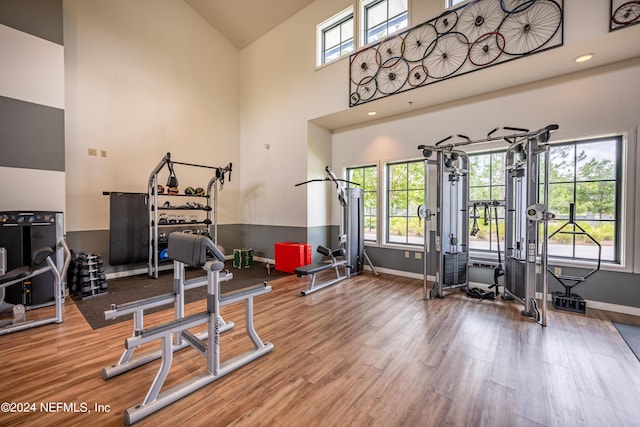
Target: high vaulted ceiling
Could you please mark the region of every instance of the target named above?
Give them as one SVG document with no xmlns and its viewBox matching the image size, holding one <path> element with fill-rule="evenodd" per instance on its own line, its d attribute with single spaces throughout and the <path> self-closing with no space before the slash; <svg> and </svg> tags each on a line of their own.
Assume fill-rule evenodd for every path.
<svg viewBox="0 0 640 427">
<path fill-rule="evenodd" d="M 260 0 L 184 0 L 188 4 L 237 47 L 241 50 L 315 1 L 313 0 L 280 0 L 276 1 Z"/>
</svg>

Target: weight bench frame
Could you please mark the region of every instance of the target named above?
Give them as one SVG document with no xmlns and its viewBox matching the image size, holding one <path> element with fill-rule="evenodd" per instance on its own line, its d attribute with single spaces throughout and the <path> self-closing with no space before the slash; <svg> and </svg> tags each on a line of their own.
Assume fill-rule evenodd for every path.
<svg viewBox="0 0 640 427">
<path fill-rule="evenodd" d="M 144 329 L 144 311 L 157 307 L 173 304 L 174 310 L 174 320 L 184 318 L 184 291 L 207 285 L 207 275 L 191 279 L 185 279 L 185 263 L 174 260 L 173 293 L 156 296 L 119 305 L 112 304 L 110 309 L 104 312 L 105 320 L 111 320 L 128 315 L 133 314 L 133 337 L 139 336 Z M 110 366 L 103 368 L 102 377 L 106 380 L 144 365 L 162 357 L 162 350 L 160 349 L 133 357 L 137 347 L 126 348 L 126 346 L 118 362 Z M 174 341 L 173 352 L 186 348 L 188 344 L 177 335 Z M 220 332 L 226 332 L 234 328 L 234 322 L 226 322 L 220 315 Z M 233 279 L 233 274 L 220 272 L 219 282 L 223 282 Z M 207 331 L 195 335 L 202 340 L 207 339 Z"/>
<path fill-rule="evenodd" d="M 340 267 L 349 268 L 346 259 L 338 261 L 337 257 L 346 255 L 346 252 L 344 248 L 333 250 L 324 246 L 318 245 L 317 252 L 327 256 L 331 257 L 331 263 L 319 264 L 310 264 L 293 269 L 298 277 L 306 276 L 310 276 L 310 281 L 308 289 L 301 291 L 301 295 L 304 296 L 321 289 L 325 288 L 348 278 L 348 275 L 340 273 Z M 335 278 L 316 284 L 316 275 L 321 272 L 333 268 L 335 274 Z"/>
<path fill-rule="evenodd" d="M 207 310 L 201 313 L 175 319 L 171 322 L 141 331 L 136 335 L 126 339 L 125 344 L 126 351 L 156 340 L 161 340 L 161 361 L 159 369 L 142 403 L 128 408 L 125 412 L 125 424 L 130 425 L 260 357 L 272 351 L 275 346 L 269 342 L 263 343 L 255 330 L 253 320 L 253 297 L 271 292 L 271 286 L 265 284 L 221 295 L 220 290 L 220 271 L 224 266 L 224 256 L 211 240 L 204 236 L 179 233 L 172 233 L 169 238 L 169 254 L 176 261 L 205 270 L 207 274 Z M 240 355 L 223 362 L 220 357 L 220 336 L 222 327 L 219 307 L 245 301 L 245 329 L 254 347 Z M 174 347 L 174 337 L 182 340 L 206 358 L 206 372 L 183 382 L 165 391 L 161 391 L 170 370 L 173 359 Z M 207 324 L 208 344 L 188 329 Z M 213 254 L 214 260 L 210 261 L 206 258 L 208 253 Z"/>
</svg>

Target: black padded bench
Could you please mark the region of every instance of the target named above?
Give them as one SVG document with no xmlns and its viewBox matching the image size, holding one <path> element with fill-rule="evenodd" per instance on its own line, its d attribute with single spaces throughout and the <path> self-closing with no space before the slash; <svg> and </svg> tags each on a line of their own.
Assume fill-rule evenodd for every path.
<svg viewBox="0 0 640 427">
<path fill-rule="evenodd" d="M 325 256 L 331 257 L 331 263 L 318 263 L 302 266 L 294 269 L 295 274 L 299 277 L 306 276 L 310 276 L 310 285 L 307 290 L 300 292 L 303 296 L 307 294 L 331 285 L 349 277 L 346 275 L 340 275 L 339 267 L 343 266 L 347 268 L 345 259 L 338 261 L 337 257 L 345 257 L 346 253 L 346 249 L 342 248 L 333 250 L 320 244 L 317 248 L 317 252 Z M 316 285 L 315 280 L 317 273 L 334 268 L 336 277 L 333 279 Z"/>
</svg>

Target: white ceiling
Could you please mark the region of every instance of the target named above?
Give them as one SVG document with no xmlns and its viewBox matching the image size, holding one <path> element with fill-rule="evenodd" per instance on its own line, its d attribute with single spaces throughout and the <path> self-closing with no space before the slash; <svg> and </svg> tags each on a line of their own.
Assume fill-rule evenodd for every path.
<svg viewBox="0 0 640 427">
<path fill-rule="evenodd" d="M 224 36 L 240 49 L 244 48 L 315 1 L 316 0 L 283 0 L 277 1 L 255 0 L 184 0 L 188 4 L 202 16 Z"/>
</svg>

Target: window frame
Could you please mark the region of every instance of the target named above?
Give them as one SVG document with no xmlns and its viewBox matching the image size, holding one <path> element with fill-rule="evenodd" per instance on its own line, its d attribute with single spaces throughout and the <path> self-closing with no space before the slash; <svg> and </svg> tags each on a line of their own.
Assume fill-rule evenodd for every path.
<svg viewBox="0 0 640 427">
<path fill-rule="evenodd" d="M 359 47 L 363 47 L 368 45 L 377 43 L 381 41 L 385 38 L 410 28 L 410 5 L 411 1 L 407 0 L 407 6 L 406 11 L 402 14 L 396 15 L 390 18 L 389 15 L 389 0 L 360 0 L 359 14 L 360 30 L 358 34 L 359 36 Z M 368 22 L 368 10 L 383 2 L 387 2 L 386 19 L 377 26 L 384 25 L 386 29 L 386 34 L 382 38 L 374 40 L 369 40 L 368 34 L 369 30 L 367 20 Z M 389 23 L 391 20 L 401 16 L 402 15 L 406 15 L 406 26 L 392 32 L 389 31 Z"/>
<path fill-rule="evenodd" d="M 365 183 L 358 183 L 361 184 L 360 188 L 363 188 L 365 201 L 367 193 L 373 193 L 375 196 L 376 205 L 374 215 L 367 215 L 366 209 L 364 215 L 365 236 L 364 241 L 366 245 L 379 245 L 381 232 L 381 226 L 382 222 L 380 216 L 381 207 L 380 188 L 380 168 L 378 163 L 372 163 L 370 164 L 365 164 L 357 166 L 351 166 L 345 167 L 345 174 L 346 180 L 351 182 L 351 171 L 362 169 L 364 174 L 364 169 L 372 168 L 375 169 L 376 174 L 375 185 L 375 191 L 367 191 L 365 188 Z M 376 223 L 375 240 L 365 238 L 367 234 L 366 231 L 367 217 L 371 218 L 375 218 Z M 347 182 L 347 187 L 350 187 L 349 182 Z"/>
<path fill-rule="evenodd" d="M 448 9 L 458 7 L 469 1 L 470 0 L 445 0 L 445 9 Z"/>
<path fill-rule="evenodd" d="M 601 263 L 609 265 L 620 266 L 624 264 L 623 218 L 624 214 L 624 203 L 623 199 L 626 197 L 623 186 L 623 171 L 625 159 L 624 152 L 624 137 L 620 134 L 614 135 L 573 140 L 561 141 L 550 144 L 550 151 L 555 147 L 570 146 L 574 146 L 574 168 L 572 181 L 550 181 L 550 185 L 563 183 L 572 185 L 573 197 L 573 203 L 577 203 L 577 187 L 579 183 L 590 182 L 613 182 L 615 186 L 615 211 L 613 220 L 592 219 L 589 221 L 606 222 L 614 222 L 614 236 L 615 242 L 614 249 L 613 260 L 602 259 Z M 611 179 L 593 180 L 579 180 L 577 170 L 577 155 L 579 146 L 585 144 L 589 144 L 607 141 L 609 140 L 615 140 L 616 147 L 615 170 L 615 178 Z M 573 256 L 567 256 L 549 255 L 549 259 L 554 261 L 576 263 L 589 263 L 594 261 L 590 258 L 580 258 L 575 256 L 576 250 L 575 236 L 572 243 L 572 250 Z M 561 226 L 567 221 L 561 218 L 558 225 Z M 580 220 L 576 214 L 576 221 Z"/>
<path fill-rule="evenodd" d="M 398 242 L 390 241 L 390 229 L 391 219 L 399 216 L 390 217 L 390 195 L 391 191 L 401 191 L 399 190 L 391 190 L 390 181 L 390 166 L 415 163 L 420 164 L 424 171 L 424 159 L 410 159 L 406 160 L 389 161 L 384 164 L 384 185 L 382 191 L 384 195 L 384 199 L 382 202 L 384 208 L 383 217 L 384 221 L 380 231 L 384 235 L 382 241 L 382 246 L 398 248 L 398 247 L 421 251 L 424 249 L 425 241 L 425 236 L 422 236 L 421 242 L 411 243 L 408 234 L 410 218 L 418 218 L 417 209 L 414 215 L 410 215 L 409 206 L 407 202 L 407 214 L 403 217 L 407 218 L 407 233 L 405 242 Z M 423 175 L 423 179 L 420 184 L 420 188 L 408 188 L 403 191 L 420 191 L 424 198 L 426 181 Z"/>
<path fill-rule="evenodd" d="M 333 63 L 343 58 L 356 51 L 357 42 L 356 41 L 356 18 L 353 9 L 353 4 L 335 15 L 324 21 L 316 26 L 316 66 L 321 67 L 325 65 Z M 337 57 L 327 61 L 325 56 L 326 52 L 325 45 L 325 34 L 329 31 L 349 21 L 351 19 L 352 33 L 352 49 L 341 54 Z M 337 45 L 342 52 L 342 45 L 346 42 L 340 36 L 340 43 Z"/>
<path fill-rule="evenodd" d="M 470 174 L 472 165 L 471 158 L 475 156 L 490 156 L 489 187 L 489 194 L 493 195 L 494 187 L 499 194 L 499 189 L 502 188 L 503 199 L 506 187 L 504 166 L 506 158 L 506 149 L 495 149 L 487 151 L 468 153 Z M 494 257 L 497 259 L 497 248 L 492 248 L 499 243 L 495 239 L 495 229 L 493 225 L 494 219 L 494 212 L 490 208 L 488 212 L 489 222 L 489 249 L 485 250 L 473 247 L 470 240 L 467 248 L 471 253 L 482 254 L 479 258 Z M 500 171 L 501 180 L 495 185 L 493 183 L 494 172 L 493 167 L 493 155 L 502 154 L 502 168 Z M 504 224 L 505 218 L 504 205 L 498 209 L 498 228 L 502 222 L 503 233 L 500 236 L 500 250 L 504 252 Z M 472 186 L 469 178 L 469 205 L 468 209 L 472 209 L 470 204 L 472 203 L 471 196 L 473 188 L 487 188 L 487 186 Z M 480 208 L 483 210 L 477 214 L 484 214 L 484 208 Z M 471 214 L 468 219 L 471 221 Z"/>
<path fill-rule="evenodd" d="M 595 143 L 615 139 L 617 146 L 615 170 L 616 179 L 603 181 L 615 181 L 615 219 L 606 221 L 615 223 L 614 237 L 616 241 L 613 260 L 601 260 L 601 268 L 612 269 L 626 268 L 626 254 L 625 227 L 626 207 L 628 196 L 628 190 L 622 178 L 628 161 L 628 154 L 626 148 L 626 139 L 624 134 L 618 133 L 608 135 L 587 137 L 553 142 L 549 144 L 551 151 L 554 147 L 569 146 L 577 147 L 581 144 Z M 549 261 L 555 265 L 582 267 L 593 264 L 594 259 L 553 255 L 549 253 Z M 469 247 L 470 254 L 479 258 L 497 259 L 497 254 L 495 250 L 483 250 Z M 506 149 L 468 152 L 469 157 L 484 155 L 506 151 Z M 573 199 L 575 203 L 576 195 L 575 186 L 579 183 L 584 181 L 576 180 L 576 174 L 574 170 L 573 183 Z M 562 225 L 567 221 L 561 218 L 558 225 Z M 503 240 L 501 240 L 501 250 L 505 251 L 502 245 Z M 576 253 L 574 248 L 571 253 Z"/>
</svg>

